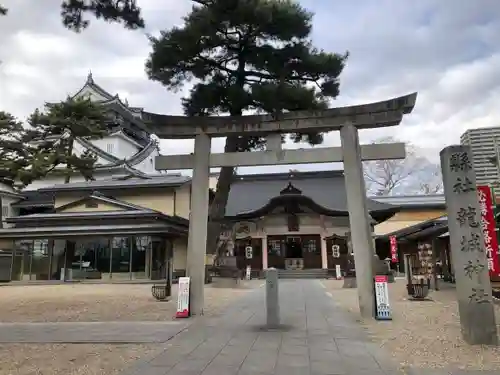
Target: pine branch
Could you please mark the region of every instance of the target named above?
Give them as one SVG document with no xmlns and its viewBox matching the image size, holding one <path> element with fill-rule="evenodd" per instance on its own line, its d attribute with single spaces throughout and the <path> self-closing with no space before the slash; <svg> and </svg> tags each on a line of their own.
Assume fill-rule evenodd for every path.
<svg viewBox="0 0 500 375">
<path fill-rule="evenodd" d="M 138 6 L 136 0 L 63 0 L 61 7 L 61 16 L 65 27 L 76 32 L 80 32 L 89 26 L 90 20 L 83 18 L 86 13 L 90 14 L 97 19 L 102 19 L 108 22 L 121 23 L 125 28 L 133 30 L 146 27 L 144 21 L 141 15 L 141 10 Z"/>
<path fill-rule="evenodd" d="M 272 114 L 278 119 L 283 112 L 297 110 L 317 110 L 326 108 L 329 100 L 336 97 L 339 92 L 339 77 L 345 65 L 347 54 L 328 53 L 313 48 L 311 39 L 312 15 L 295 1 L 243 0 L 195 0 L 195 5 L 185 18 L 182 26 L 162 31 L 158 37 L 150 37 L 152 51 L 146 63 L 146 71 L 149 78 L 172 90 L 179 90 L 187 84 L 192 84 L 189 94 L 182 100 L 184 111 L 188 116 L 203 116 L 227 113 L 233 116 L 240 116 L 246 111 Z M 215 249 L 220 228 L 216 220 L 224 217 L 228 196 L 234 176 L 234 168 L 226 167 L 221 169 L 215 196 L 210 208 L 209 238 L 207 244 L 208 251 Z M 263 148 L 265 144 L 265 138 L 236 136 L 226 138 L 225 152 L 237 152 Z M 306 141 L 314 145 L 323 142 L 322 133 L 292 133 L 292 140 L 296 142 Z"/>
</svg>

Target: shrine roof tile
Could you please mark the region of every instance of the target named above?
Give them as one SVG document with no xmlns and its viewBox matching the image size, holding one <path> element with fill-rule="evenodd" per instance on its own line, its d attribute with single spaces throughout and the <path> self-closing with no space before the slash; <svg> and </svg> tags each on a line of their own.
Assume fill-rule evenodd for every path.
<svg viewBox="0 0 500 375">
<path fill-rule="evenodd" d="M 243 214 L 247 214 L 260 209 L 265 206 L 274 198 L 280 196 L 280 192 L 290 183 L 295 188 L 300 190 L 303 196 L 309 198 L 321 207 L 333 212 L 347 213 L 347 199 L 343 171 L 329 171 L 325 172 L 295 172 L 275 174 L 249 175 L 240 176 L 232 185 L 226 210 L 226 216 L 233 217 Z M 397 210 L 398 206 L 379 202 L 367 197 L 368 211 L 373 212 L 391 210 Z"/>
<path fill-rule="evenodd" d="M 89 190 L 114 189 L 118 188 L 121 189 L 141 187 L 175 187 L 180 186 L 191 181 L 191 177 L 176 174 L 174 175 L 168 175 L 146 178 L 132 178 L 125 180 L 112 179 L 106 180 L 98 180 L 82 182 L 78 182 L 65 184 L 57 184 L 52 186 L 39 189 L 38 192 L 53 192 L 79 190 Z"/>
</svg>

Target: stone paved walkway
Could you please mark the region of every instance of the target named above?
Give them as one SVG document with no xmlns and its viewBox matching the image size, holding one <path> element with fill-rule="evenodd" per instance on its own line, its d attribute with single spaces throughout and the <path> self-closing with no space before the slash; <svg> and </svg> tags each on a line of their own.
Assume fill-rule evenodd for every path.
<svg viewBox="0 0 500 375">
<path fill-rule="evenodd" d="M 159 355 L 146 361 L 139 362 L 121 374 L 126 375 L 274 375 L 392 375 L 397 373 L 393 365 L 375 343 L 370 342 L 364 331 L 354 319 L 334 304 L 333 299 L 327 296 L 320 282 L 316 280 L 280 280 L 280 301 L 282 328 L 274 331 L 267 331 L 263 326 L 265 322 L 264 298 L 265 289 L 261 288 L 249 294 L 228 308 L 225 313 L 217 317 L 196 319 L 193 324 L 169 341 L 169 347 Z"/>
</svg>

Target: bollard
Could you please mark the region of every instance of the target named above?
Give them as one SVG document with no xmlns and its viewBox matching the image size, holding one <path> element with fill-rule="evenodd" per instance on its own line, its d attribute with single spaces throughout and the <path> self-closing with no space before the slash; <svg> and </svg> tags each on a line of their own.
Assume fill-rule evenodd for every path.
<svg viewBox="0 0 500 375">
<path fill-rule="evenodd" d="M 267 324 L 267 328 L 276 328 L 280 325 L 279 310 L 279 301 L 278 278 L 278 270 L 274 268 L 269 268 L 266 272 L 266 302 Z"/>
</svg>

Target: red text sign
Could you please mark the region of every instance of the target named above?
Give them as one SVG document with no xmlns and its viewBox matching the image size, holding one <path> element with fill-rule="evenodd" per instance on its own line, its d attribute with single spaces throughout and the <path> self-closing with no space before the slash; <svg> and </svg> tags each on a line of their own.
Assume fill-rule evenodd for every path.
<svg viewBox="0 0 500 375">
<path fill-rule="evenodd" d="M 498 242 L 496 232 L 496 223 L 493 211 L 493 201 L 491 191 L 488 186 L 477 186 L 479 204 L 481 213 L 481 222 L 484 242 L 490 276 L 498 276 L 500 273 L 497 250 L 498 252 Z"/>
<path fill-rule="evenodd" d="M 397 240 L 395 236 L 391 236 L 389 237 L 390 241 L 391 259 L 392 263 L 397 263 L 398 261 L 397 244 Z"/>
</svg>

